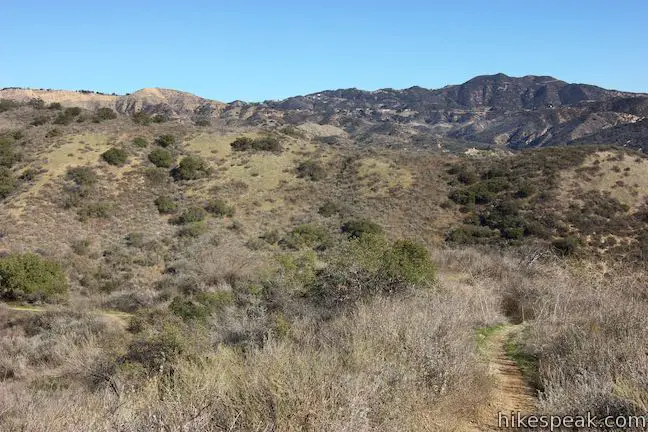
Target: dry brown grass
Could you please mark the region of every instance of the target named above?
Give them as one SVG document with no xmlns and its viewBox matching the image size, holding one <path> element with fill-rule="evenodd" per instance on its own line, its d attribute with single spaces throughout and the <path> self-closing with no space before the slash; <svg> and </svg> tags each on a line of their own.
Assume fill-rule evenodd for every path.
<svg viewBox="0 0 648 432">
<path fill-rule="evenodd" d="M 648 195 L 648 173 L 645 168 L 646 158 L 638 158 L 636 154 L 629 154 L 619 151 L 608 150 L 594 153 L 588 156 L 581 166 L 575 169 L 564 172 L 561 179 L 563 200 L 570 201 L 575 194 L 590 191 L 609 191 L 611 197 L 628 206 L 631 214 L 643 203 Z"/>
<path fill-rule="evenodd" d="M 569 414 L 591 411 L 600 415 L 645 413 L 648 406 L 648 384 L 644 378 L 648 376 L 647 345 L 644 335 L 648 320 L 648 304 L 645 294 L 647 276 L 644 270 L 617 265 L 607 269 L 587 264 L 574 268 L 559 263 L 537 269 L 535 277 L 522 280 L 511 294 L 517 299 L 517 309 L 526 311 L 528 327 L 521 345 L 521 354 L 530 356 L 537 364 L 539 383 L 542 389 L 541 408 L 547 412 Z"/>
<path fill-rule="evenodd" d="M 461 159 L 421 152 L 356 150 L 319 143 L 311 137 L 340 135 L 333 127 L 306 126 L 304 136 L 283 138 L 284 153 L 233 154 L 228 144 L 239 134 L 258 135 L 260 130 L 203 129 L 172 122 L 144 127 L 121 118 L 110 124 L 62 125 L 63 134 L 39 147 L 48 126 L 29 128 L 20 169 L 40 166 L 47 169 L 0 208 L 3 248 L 13 251 L 37 250 L 65 261 L 71 285 L 70 301 L 53 312 L 0 310 L 0 430 L 53 431 L 117 430 L 122 431 L 161 430 L 312 430 L 317 431 L 470 430 L 469 420 L 482 412 L 491 386 L 477 349 L 476 332 L 505 321 L 523 322 L 526 330 L 515 347 L 541 391 L 541 410 L 564 413 L 646 410 L 648 395 L 645 331 L 647 313 L 645 271 L 623 266 L 593 267 L 586 262 L 520 258 L 515 251 L 435 248 L 432 253 L 440 278 L 429 290 L 404 290 L 401 295 L 367 298 L 342 310 L 322 310 L 295 294 L 304 291 L 305 278 L 276 280 L 276 255 L 300 255 L 258 240 L 261 234 L 276 229 L 278 238 L 302 223 L 322 226 L 338 242 L 341 223 L 351 218 L 369 218 L 381 224 L 390 238 L 415 238 L 428 246 L 441 244 L 449 227 L 465 217 L 455 208 L 442 207 L 450 189 L 446 166 Z M 170 132 L 181 140 L 175 155 L 201 154 L 215 170 L 211 177 L 190 182 L 152 181 L 145 176 L 147 149 L 129 146 L 134 136 L 144 136 L 149 140 Z M 74 210 L 61 207 L 65 169 L 74 165 L 94 165 L 100 179 L 87 204 L 108 200 L 115 210 L 110 218 L 79 221 Z M 159 195 L 172 196 L 180 211 L 218 197 L 237 207 L 234 218 L 208 217 L 202 234 L 189 238 L 177 236 L 168 216 L 160 215 L 152 202 Z M 644 194 L 643 175 L 638 175 L 637 186 L 619 187 L 619 178 L 631 178 L 642 165 L 630 158 L 620 161 L 603 152 L 599 156 L 606 175 L 592 179 L 584 188 L 608 188 L 633 207 Z M 184 320 L 168 311 L 174 298 L 193 299 L 199 294 L 224 294 L 225 300 L 201 323 Z M 101 151 L 116 144 L 128 148 L 130 162 L 120 169 L 99 162 Z M 297 178 L 294 167 L 310 158 L 326 167 L 326 177 L 316 182 Z M 340 212 L 325 218 L 316 211 L 328 199 L 339 205 Z M 110 315 L 105 308 L 132 312 L 139 325 L 125 326 L 126 315 Z M 309 251 L 316 268 L 325 267 L 326 254 Z M 150 364 L 162 364 L 165 373 L 132 360 L 149 355 Z M 141 245 L 127 244 L 126 235 L 142 233 Z M 570 165 L 567 176 L 585 175 Z M 166 344 L 181 351 L 162 355 Z"/>
<path fill-rule="evenodd" d="M 174 362 L 172 375 L 154 375 L 142 378 L 122 368 L 113 376 L 98 367 L 124 348 L 133 335 L 118 328 L 109 331 L 85 318 L 68 315 L 50 316 L 34 325 L 5 316 L 12 324 L 6 328 L 5 345 L 13 347 L 2 356 L 2 364 L 21 364 L 18 358 L 29 357 L 34 350 L 41 355 L 52 345 L 65 355 L 52 357 L 38 369 L 31 368 L 7 378 L 0 383 L 0 426 L 10 430 L 49 431 L 114 430 L 185 430 L 206 431 L 235 430 L 313 430 L 317 431 L 400 430 L 440 431 L 466 430 L 480 399 L 487 398 L 489 383 L 475 346 L 475 329 L 501 320 L 488 285 L 454 277 L 453 263 L 461 261 L 472 262 L 479 273 L 498 264 L 498 260 L 486 260 L 476 253 L 447 253 L 452 257 L 441 263 L 440 281 L 435 289 L 413 292 L 406 296 L 372 298 L 328 321 L 306 316 L 292 322 L 284 322 L 276 315 L 274 329 L 260 346 L 248 346 L 245 350 L 225 345 L 209 348 L 199 356 Z M 206 284 L 228 277 L 221 272 L 246 258 L 240 257 L 234 262 L 222 261 L 217 254 L 207 254 L 201 260 L 204 264 L 187 273 Z M 30 383 L 45 376 L 54 376 L 47 389 L 36 388 Z M 243 321 L 232 323 L 218 319 L 218 325 L 240 325 Z M 60 326 L 68 322 L 65 334 Z M 34 328 L 28 335 L 22 328 Z"/>
<path fill-rule="evenodd" d="M 151 430 L 183 430 L 206 431 L 235 430 L 298 430 L 339 431 L 384 430 L 448 430 L 449 425 L 439 409 L 447 398 L 476 397 L 482 372 L 473 351 L 472 311 L 458 295 L 449 293 L 431 293 L 400 300 L 378 299 L 324 326 L 307 321 L 295 323 L 285 339 L 268 339 L 263 347 L 246 353 L 223 347 L 197 362 L 181 362 L 175 366 L 173 379 L 155 378 L 141 383 L 133 391 L 116 396 L 107 388 L 93 392 L 73 386 L 45 392 L 36 392 L 11 380 L 4 382 L 0 422 L 4 427 L 35 431 L 113 430 L 117 424 L 124 431 Z M 77 347 L 75 358 L 92 350 L 91 346 Z M 39 412 L 38 416 L 27 416 L 28 411 Z"/>
</svg>

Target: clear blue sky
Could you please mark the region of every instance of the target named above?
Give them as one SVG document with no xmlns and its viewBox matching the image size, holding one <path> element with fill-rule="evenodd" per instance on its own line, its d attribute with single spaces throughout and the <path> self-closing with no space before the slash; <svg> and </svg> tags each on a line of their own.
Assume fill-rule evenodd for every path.
<svg viewBox="0 0 648 432">
<path fill-rule="evenodd" d="M 476 75 L 501 72 L 515 76 L 530 74 L 549 75 L 571 82 L 582 82 L 623 90 L 648 92 L 648 1 L 575 0 L 549 1 L 371 1 L 201 1 L 59 1 L 1 0 L 0 87 L 13 86 L 95 90 L 122 93 L 145 87 L 176 88 L 223 101 L 276 99 L 328 89 L 355 87 L 371 90 L 384 87 L 401 88 L 417 85 L 433 88 L 460 83 Z"/>
</svg>

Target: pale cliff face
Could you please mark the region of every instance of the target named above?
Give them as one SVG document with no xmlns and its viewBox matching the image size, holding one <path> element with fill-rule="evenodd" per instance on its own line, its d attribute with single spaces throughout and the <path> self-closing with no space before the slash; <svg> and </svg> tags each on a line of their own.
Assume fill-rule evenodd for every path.
<svg viewBox="0 0 648 432">
<path fill-rule="evenodd" d="M 121 113 L 132 113 L 150 108 L 164 107 L 176 115 L 193 113 L 202 106 L 210 106 L 212 111 L 220 112 L 225 107 L 223 103 L 203 98 L 189 93 L 172 90 L 155 88 L 146 88 L 127 95 L 112 95 L 92 93 L 83 93 L 74 91 L 56 90 L 14 89 L 0 89 L 0 98 L 26 102 L 33 99 L 41 99 L 47 104 L 55 102 L 61 103 L 65 107 L 76 106 L 91 110 L 103 107 L 111 108 Z"/>
</svg>

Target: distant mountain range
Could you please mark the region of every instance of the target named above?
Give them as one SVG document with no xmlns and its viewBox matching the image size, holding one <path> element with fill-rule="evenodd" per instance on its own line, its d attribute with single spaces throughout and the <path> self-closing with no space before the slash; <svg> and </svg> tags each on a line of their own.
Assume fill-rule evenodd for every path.
<svg viewBox="0 0 648 432">
<path fill-rule="evenodd" d="M 109 107 L 123 114 L 132 114 L 137 111 L 166 115 L 181 121 L 205 117 L 225 126 L 251 126 L 274 127 L 312 123 L 336 126 L 346 132 L 344 137 L 330 137 L 331 144 L 351 141 L 358 144 L 398 147 L 441 147 L 445 145 L 492 146 L 516 148 L 577 144 L 609 144 L 648 150 L 648 94 L 622 92 L 584 84 L 572 84 L 547 76 L 510 77 L 503 74 L 476 77 L 460 85 L 453 85 L 438 89 L 415 87 L 402 90 L 385 89 L 374 91 L 352 89 L 330 90 L 283 100 L 252 103 L 237 101 L 225 103 L 207 99 L 180 91 L 163 89 L 144 89 L 124 96 L 85 92 L 7 88 L 0 90 L 0 98 L 21 101 L 40 98 L 47 103 L 59 102 L 65 106 L 78 106 L 89 109 Z"/>
</svg>

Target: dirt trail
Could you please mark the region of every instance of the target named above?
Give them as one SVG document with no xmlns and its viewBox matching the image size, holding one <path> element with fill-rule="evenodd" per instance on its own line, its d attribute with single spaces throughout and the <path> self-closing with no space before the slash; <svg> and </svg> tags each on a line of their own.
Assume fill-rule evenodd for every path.
<svg viewBox="0 0 648 432">
<path fill-rule="evenodd" d="M 485 342 L 484 354 L 489 366 L 489 371 L 494 381 L 494 387 L 490 399 L 480 410 L 479 418 L 475 425 L 474 431 L 482 432 L 503 430 L 498 427 L 498 411 L 510 415 L 511 412 L 532 413 L 536 405 L 535 391 L 529 386 L 516 362 L 507 356 L 506 343 L 522 328 L 518 325 L 505 325 L 492 333 Z"/>
<path fill-rule="evenodd" d="M 128 313 L 118 311 L 106 310 L 99 310 L 92 312 L 97 315 L 108 319 L 115 322 L 123 327 L 127 326 L 128 320 L 132 315 Z M 47 308 L 36 306 L 26 306 L 18 305 L 4 304 L 1 306 L 11 311 L 34 313 L 41 313 L 46 312 L 52 310 Z"/>
</svg>

